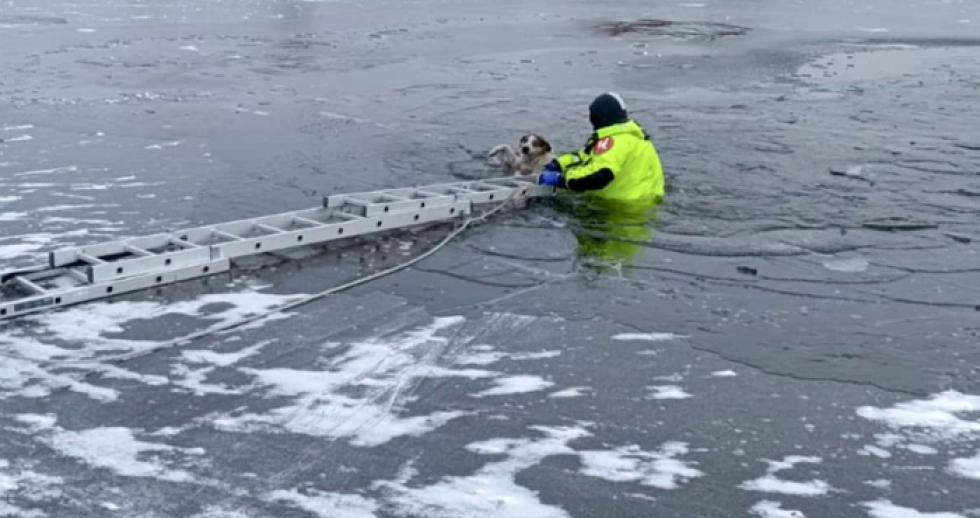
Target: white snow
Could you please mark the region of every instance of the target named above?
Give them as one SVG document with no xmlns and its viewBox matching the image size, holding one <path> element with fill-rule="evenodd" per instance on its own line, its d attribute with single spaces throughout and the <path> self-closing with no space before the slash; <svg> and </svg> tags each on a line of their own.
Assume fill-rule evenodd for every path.
<svg viewBox="0 0 980 518">
<path fill-rule="evenodd" d="M 846 273 L 853 273 L 864 272 L 869 268 L 870 264 L 866 259 L 860 258 L 853 258 L 851 259 L 846 259 L 827 261 L 823 263 L 823 266 L 829 270 Z"/>
<path fill-rule="evenodd" d="M 759 478 L 741 483 L 739 487 L 746 490 L 752 491 L 776 493 L 799 496 L 818 496 L 827 494 L 831 487 L 825 481 L 817 479 L 804 482 L 781 480 L 775 475 L 782 471 L 790 470 L 798 464 L 818 464 L 823 461 L 819 457 L 805 456 L 787 456 L 781 461 L 765 460 L 769 465 L 766 474 Z"/>
<path fill-rule="evenodd" d="M 654 392 L 650 396 L 651 398 L 659 400 L 674 399 L 684 399 L 692 397 L 681 388 L 681 387 L 673 385 L 666 385 L 662 386 L 657 386 L 647 387 Z"/>
<path fill-rule="evenodd" d="M 554 392 L 548 395 L 551 398 L 571 398 L 580 397 L 584 396 L 586 392 L 592 389 L 589 387 L 584 386 L 580 387 L 573 387 L 566 389 Z"/>
<path fill-rule="evenodd" d="M 226 507 L 211 505 L 206 507 L 199 513 L 193 516 L 193 518 L 255 518 L 255 516 L 247 513 L 238 509 L 233 509 Z"/>
<path fill-rule="evenodd" d="M 194 482 L 194 475 L 182 470 L 167 469 L 163 461 L 157 462 L 142 460 L 153 456 L 146 453 L 155 452 L 182 452 L 196 454 L 202 454 L 201 450 L 182 449 L 163 444 L 145 442 L 135 439 L 131 429 L 120 427 L 106 427 L 79 431 L 68 431 L 56 429 L 52 435 L 45 439 L 49 445 L 63 455 L 78 459 L 93 467 L 109 469 L 122 476 L 137 477 L 150 477 L 173 482 Z"/>
<path fill-rule="evenodd" d="M 890 489 L 892 485 L 892 481 L 885 479 L 878 479 L 876 480 L 866 481 L 865 484 L 875 488 L 884 489 Z"/>
<path fill-rule="evenodd" d="M 495 439 L 466 446 L 469 451 L 485 455 L 506 455 L 505 459 L 487 464 L 471 475 L 446 477 L 431 485 L 420 487 L 406 487 L 407 481 L 385 481 L 376 483 L 390 494 L 386 501 L 395 506 L 397 515 L 440 517 L 493 518 L 508 516 L 527 518 L 570 518 L 569 514 L 560 508 L 544 504 L 533 491 L 516 483 L 515 477 L 521 472 L 537 464 L 547 457 L 575 453 L 567 444 L 588 434 L 580 428 L 563 428 L 535 427 L 545 435 L 541 438 L 515 439 Z"/>
<path fill-rule="evenodd" d="M 977 455 L 971 458 L 961 458 L 950 461 L 948 468 L 949 472 L 959 477 L 977 480 L 980 480 L 980 451 Z"/>
<path fill-rule="evenodd" d="M 48 516 L 39 509 L 26 509 L 10 503 L 16 498 L 39 504 L 48 500 L 55 500 L 63 496 L 59 487 L 63 485 L 63 479 L 38 473 L 24 467 L 13 465 L 5 459 L 0 459 L 0 516 L 16 518 L 39 518 Z"/>
<path fill-rule="evenodd" d="M 980 396 L 968 395 L 953 391 L 945 391 L 929 398 L 899 403 L 889 408 L 880 408 L 869 406 L 864 406 L 857 409 L 856 414 L 866 419 L 883 423 L 894 429 L 915 428 L 928 430 L 931 436 L 938 440 L 951 440 L 964 435 L 980 433 L 980 420 L 973 421 L 960 418 L 958 414 L 980 413 Z"/>
<path fill-rule="evenodd" d="M 376 518 L 375 512 L 379 507 L 378 503 L 355 494 L 328 493 L 317 491 L 311 491 L 307 494 L 303 494 L 295 490 L 278 490 L 270 493 L 266 499 L 273 501 L 285 501 L 316 516 L 324 518 Z"/>
<path fill-rule="evenodd" d="M 717 377 L 735 377 L 739 375 L 735 372 L 731 370 L 724 370 L 722 371 L 717 371 L 712 373 L 712 376 Z"/>
<path fill-rule="evenodd" d="M 266 340 L 240 350 L 235 352 L 227 353 L 221 353 L 209 350 L 183 350 L 182 353 L 183 358 L 192 363 L 203 363 L 223 367 L 234 365 L 243 359 L 255 355 L 264 347 L 273 342 L 270 340 Z"/>
<path fill-rule="evenodd" d="M 561 350 L 552 350 L 533 353 L 509 353 L 491 350 L 479 350 L 468 354 L 462 355 L 456 359 L 454 363 L 464 365 L 488 365 L 499 362 L 504 359 L 509 359 L 517 361 L 546 359 L 553 358 L 560 356 Z"/>
<path fill-rule="evenodd" d="M 35 244 L 16 244 L 14 245 L 0 245 L 0 260 L 9 259 L 29 255 L 33 252 L 40 250 L 43 246 Z M 1 216 L 15 213 L 6 213 Z"/>
<path fill-rule="evenodd" d="M 494 373 L 469 370 L 456 371 L 436 365 L 434 352 L 442 350 L 448 340 L 440 333 L 457 329 L 466 320 L 461 317 L 437 318 L 430 324 L 390 337 L 373 338 L 363 342 L 326 344 L 329 349 L 343 352 L 324 359 L 324 366 L 317 370 L 241 368 L 241 372 L 254 376 L 258 384 L 270 387 L 268 398 L 294 398 L 291 402 L 264 414 L 227 415 L 214 419 L 214 426 L 227 431 L 248 432 L 255 430 L 278 431 L 334 438 L 348 438 L 354 446 L 378 446 L 397 437 L 419 435 L 429 432 L 450 421 L 466 414 L 461 411 L 443 411 L 403 418 L 397 415 L 404 397 L 419 379 L 435 377 L 493 377 Z"/>
<path fill-rule="evenodd" d="M 886 499 L 880 499 L 876 501 L 863 503 L 862 506 L 867 508 L 868 514 L 871 518 L 966 518 L 962 515 L 949 512 L 941 512 L 931 513 L 923 512 L 910 508 L 898 506 Z"/>
<path fill-rule="evenodd" d="M 13 137 L 5 139 L 7 142 L 11 142 L 28 141 L 33 140 L 33 136 L 32 136 L 28 134 L 23 134 L 16 137 Z"/>
<path fill-rule="evenodd" d="M 909 444 L 904 447 L 910 451 L 922 455 L 934 455 L 938 454 L 938 450 L 932 447 L 924 445 L 918 444 Z"/>
<path fill-rule="evenodd" d="M 754 505 L 749 511 L 763 518 L 806 518 L 804 514 L 797 510 L 784 510 L 781 503 L 772 501 L 764 500 Z"/>
<path fill-rule="evenodd" d="M 680 483 L 692 478 L 700 477 L 704 474 L 685 462 L 674 458 L 688 452 L 687 444 L 680 442 L 667 442 L 656 452 L 645 452 L 635 445 L 620 448 L 610 451 L 586 451 L 580 452 L 583 464 L 581 472 L 586 475 L 614 482 L 636 482 L 640 484 L 667 490 L 678 488 Z"/>
<path fill-rule="evenodd" d="M 856 453 L 863 456 L 872 455 L 881 458 L 886 459 L 891 457 L 893 455 L 885 449 L 872 445 L 866 445 Z"/>
<path fill-rule="evenodd" d="M 82 346 L 69 349 L 41 345 L 36 339 L 19 331 L 0 335 L 0 346 L 6 346 L 20 356 L 23 350 L 33 350 L 31 357 L 38 359 L 88 359 L 100 352 L 140 351 L 152 348 L 158 342 L 105 337 L 106 334 L 123 332 L 127 323 L 154 319 L 170 315 L 183 315 L 209 321 L 216 321 L 213 325 L 223 325 L 246 317 L 265 312 L 304 296 L 302 295 L 277 295 L 248 290 L 240 292 L 204 295 L 192 300 L 169 303 L 116 301 L 111 303 L 94 303 L 72 307 L 53 313 L 43 313 L 25 318 L 35 324 L 33 332 L 44 335 L 45 342 L 67 342 Z M 221 304 L 222 310 L 204 313 L 205 307 Z"/>
<path fill-rule="evenodd" d="M 8 222 L 21 220 L 26 218 L 28 215 L 27 213 L 19 212 L 7 212 L 5 213 L 0 213 L 0 222 Z M 0 259 L 4 258 L 1 254 Z"/>
<path fill-rule="evenodd" d="M 622 341 L 648 341 L 657 342 L 670 341 L 679 339 L 688 338 L 687 336 L 674 334 L 675 333 L 622 333 L 613 336 L 612 339 Z"/>
<path fill-rule="evenodd" d="M 508 395 L 540 391 L 554 386 L 554 383 L 545 380 L 538 376 L 530 375 L 516 375 L 496 379 L 496 386 L 473 394 L 472 397 L 482 397 Z"/>
<path fill-rule="evenodd" d="M 27 171 L 12 174 L 16 177 L 24 177 L 46 175 L 68 172 L 77 172 L 79 168 L 75 165 L 71 165 L 67 166 L 64 166 L 52 168 Z"/>
<path fill-rule="evenodd" d="M 146 146 L 145 149 L 150 150 L 159 150 L 165 147 L 175 147 L 180 145 L 181 141 L 174 141 L 170 142 L 166 142 L 161 144 L 155 144 Z"/>
</svg>

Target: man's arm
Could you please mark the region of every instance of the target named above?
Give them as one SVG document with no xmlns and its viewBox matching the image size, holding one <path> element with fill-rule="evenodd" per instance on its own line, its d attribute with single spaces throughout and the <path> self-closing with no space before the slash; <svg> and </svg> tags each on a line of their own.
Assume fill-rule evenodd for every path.
<svg viewBox="0 0 980 518">
<path fill-rule="evenodd" d="M 614 180 L 615 176 L 614 172 L 606 166 L 583 176 L 577 176 L 573 178 L 566 178 L 564 183 L 566 188 L 572 191 L 580 192 L 596 190 L 601 190 Z"/>
<path fill-rule="evenodd" d="M 601 190 L 611 183 L 615 178 L 615 173 L 619 165 L 614 153 L 604 153 L 598 154 L 594 153 L 585 156 L 586 159 L 563 168 L 564 187 L 572 191 L 579 192 Z"/>
</svg>

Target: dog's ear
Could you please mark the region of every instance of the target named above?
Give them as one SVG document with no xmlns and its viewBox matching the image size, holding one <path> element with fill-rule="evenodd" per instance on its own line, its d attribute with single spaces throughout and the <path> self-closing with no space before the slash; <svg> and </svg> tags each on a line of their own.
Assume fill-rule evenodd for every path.
<svg viewBox="0 0 980 518">
<path fill-rule="evenodd" d="M 544 149 L 546 153 L 548 153 L 552 152 L 552 147 L 549 141 L 542 137 L 541 136 L 537 136 L 537 138 L 541 144 L 542 148 Z"/>
</svg>

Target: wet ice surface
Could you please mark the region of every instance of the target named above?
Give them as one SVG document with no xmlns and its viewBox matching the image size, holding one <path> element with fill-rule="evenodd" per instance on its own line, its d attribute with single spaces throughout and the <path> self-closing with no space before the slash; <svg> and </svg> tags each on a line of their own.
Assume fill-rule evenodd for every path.
<svg viewBox="0 0 980 518">
<path fill-rule="evenodd" d="M 535 4 L 467 2 L 186 2 L 139 4 L 37 0 L 4 3 L 0 26 L 0 269 L 34 263 L 49 248 L 315 206 L 321 194 L 484 177 L 484 151 L 533 129 L 566 149 L 585 139 L 584 107 L 597 89 L 616 88 L 654 135 L 667 169 L 670 194 L 643 246 L 611 246 L 591 258 L 572 235 L 574 217 L 547 203 L 494 219 L 412 270 L 240 330 L 151 353 L 162 341 L 269 309 L 418 254 L 444 235 L 445 228 L 381 239 L 293 261 L 259 260 L 229 276 L 27 319 L 2 329 L 0 377 L 0 516 L 278 516 L 747 516 L 970 517 L 980 512 L 980 386 L 977 382 L 977 257 L 980 150 L 973 107 L 980 78 L 976 2 L 867 2 L 812 5 L 793 2 L 618 2 L 596 18 L 594 3 L 562 1 Z"/>
</svg>

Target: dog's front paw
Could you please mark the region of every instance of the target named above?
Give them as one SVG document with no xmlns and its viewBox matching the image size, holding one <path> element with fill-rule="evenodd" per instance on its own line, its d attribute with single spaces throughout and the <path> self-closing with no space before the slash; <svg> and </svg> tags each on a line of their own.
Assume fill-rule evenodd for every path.
<svg viewBox="0 0 980 518">
<path fill-rule="evenodd" d="M 501 160 L 500 155 L 504 153 L 506 146 L 504 145 L 498 145 L 491 149 L 487 154 L 487 160 L 490 164 L 495 165 L 502 165 L 503 161 Z"/>
</svg>

